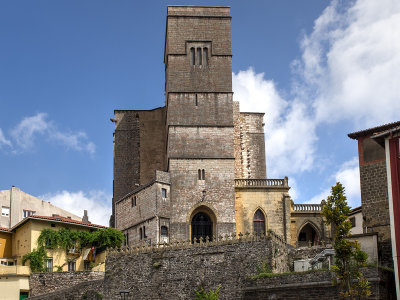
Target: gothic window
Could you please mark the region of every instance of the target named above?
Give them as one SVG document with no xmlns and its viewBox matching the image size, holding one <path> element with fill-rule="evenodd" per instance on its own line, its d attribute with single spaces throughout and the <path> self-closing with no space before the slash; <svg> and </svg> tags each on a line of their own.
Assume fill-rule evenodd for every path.
<svg viewBox="0 0 400 300">
<path fill-rule="evenodd" d="M 254 231 L 257 235 L 261 235 L 262 231 L 265 235 L 265 219 L 264 215 L 260 209 L 259 209 L 255 212 L 253 220 Z"/>
<path fill-rule="evenodd" d="M 195 48 L 193 47 L 191 48 L 190 49 L 190 61 L 192 66 L 196 65 L 195 64 Z"/>
<path fill-rule="evenodd" d="M 203 48 L 203 54 L 204 66 L 207 66 L 208 64 L 208 48 L 204 47 L 206 48 Z"/>
<path fill-rule="evenodd" d="M 197 49 L 197 65 L 201 66 L 202 64 L 202 50 L 199 46 Z"/>
<path fill-rule="evenodd" d="M 161 226 L 161 236 L 164 237 L 168 237 L 168 227 L 166 226 Z"/>
</svg>

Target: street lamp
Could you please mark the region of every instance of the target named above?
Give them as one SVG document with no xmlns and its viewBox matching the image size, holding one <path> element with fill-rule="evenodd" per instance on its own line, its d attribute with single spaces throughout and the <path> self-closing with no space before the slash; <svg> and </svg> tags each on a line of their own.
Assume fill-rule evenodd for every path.
<svg viewBox="0 0 400 300">
<path fill-rule="evenodd" d="M 130 294 L 129 290 L 121 290 L 120 292 L 120 296 L 122 300 L 127 300 L 129 296 L 129 292 Z"/>
</svg>

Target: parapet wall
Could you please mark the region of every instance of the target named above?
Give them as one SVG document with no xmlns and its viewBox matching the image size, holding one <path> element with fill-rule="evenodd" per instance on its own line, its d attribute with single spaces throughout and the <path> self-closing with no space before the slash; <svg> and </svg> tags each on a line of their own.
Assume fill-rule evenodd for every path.
<svg viewBox="0 0 400 300">
<path fill-rule="evenodd" d="M 106 263 L 106 275 L 103 287 L 105 299 L 119 299 L 119 290 L 129 290 L 134 299 L 194 299 L 194 290 L 203 285 L 206 290 L 221 287 L 221 300 L 241 299 L 241 290 L 247 279 L 257 273 L 257 269 L 266 262 L 277 272 L 288 272 L 287 247 L 277 236 L 271 236 L 267 239 L 258 239 L 248 236 L 241 239 L 227 237 L 217 242 L 200 244 L 176 243 L 167 248 L 159 247 L 139 247 L 119 252 L 109 252 Z"/>
<path fill-rule="evenodd" d="M 30 292 L 30 297 L 38 296 L 43 295 L 76 286 L 78 284 L 85 282 L 91 282 L 95 280 L 101 280 L 105 277 L 103 272 L 85 271 L 82 272 L 60 272 L 38 273 L 32 273 L 29 280 Z"/>
</svg>

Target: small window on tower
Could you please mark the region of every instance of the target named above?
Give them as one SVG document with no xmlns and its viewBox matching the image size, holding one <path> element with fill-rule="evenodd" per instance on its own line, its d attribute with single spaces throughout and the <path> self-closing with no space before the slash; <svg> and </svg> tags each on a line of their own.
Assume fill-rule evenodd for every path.
<svg viewBox="0 0 400 300">
<path fill-rule="evenodd" d="M 208 64 L 208 48 L 204 47 L 206 48 L 203 48 L 203 52 L 204 66 L 207 66 Z"/>
<path fill-rule="evenodd" d="M 199 46 L 199 48 L 197 48 L 197 63 L 200 67 L 202 64 L 202 50 Z"/>
<path fill-rule="evenodd" d="M 162 199 L 164 202 L 165 202 L 167 198 L 167 189 L 163 188 L 161 189 Z"/>
<path fill-rule="evenodd" d="M 191 48 L 190 49 L 190 61 L 192 66 L 196 65 L 195 64 L 195 48 L 193 47 Z"/>
</svg>

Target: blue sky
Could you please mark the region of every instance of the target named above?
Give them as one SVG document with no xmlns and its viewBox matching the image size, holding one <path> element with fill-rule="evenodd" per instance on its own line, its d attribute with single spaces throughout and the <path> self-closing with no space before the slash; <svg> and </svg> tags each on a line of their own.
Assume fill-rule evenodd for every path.
<svg viewBox="0 0 400 300">
<path fill-rule="evenodd" d="M 267 170 L 268 178 L 289 177 L 292 198 L 298 203 L 319 202 L 327 195 L 330 187 L 338 180 L 345 184 L 351 206 L 360 205 L 357 144 L 347 137 L 347 133 L 400 119 L 399 83 L 400 57 L 400 3 L 394 0 L 330 1 L 326 0 L 234 1 L 86 1 L 58 0 L 18 1 L 0 1 L 0 190 L 8 189 L 13 185 L 80 215 L 87 208 L 93 222 L 107 225 L 110 212 L 112 192 L 113 146 L 112 140 L 113 124 L 109 121 L 114 109 L 149 109 L 164 105 L 164 74 L 163 55 L 167 4 L 214 5 L 231 5 L 234 98 L 241 102 L 242 111 L 265 111 Z"/>
</svg>

